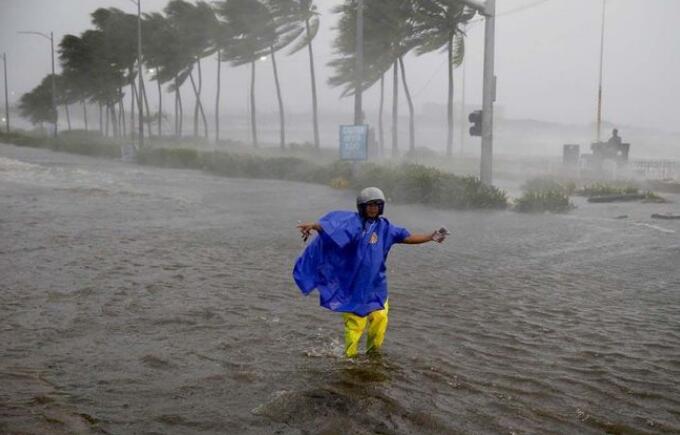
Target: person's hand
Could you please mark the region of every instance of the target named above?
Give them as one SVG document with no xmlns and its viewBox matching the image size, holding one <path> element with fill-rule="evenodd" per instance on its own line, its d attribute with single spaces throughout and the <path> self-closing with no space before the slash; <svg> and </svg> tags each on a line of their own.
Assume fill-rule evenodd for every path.
<svg viewBox="0 0 680 435">
<path fill-rule="evenodd" d="M 310 223 L 300 223 L 295 227 L 300 230 L 302 239 L 306 242 L 310 236 L 311 235 L 311 231 L 314 230 L 318 231 L 319 227 L 318 223 L 312 222 L 308 222 Z"/>
<path fill-rule="evenodd" d="M 442 243 L 446 238 L 447 236 L 451 234 L 445 227 L 441 227 L 440 229 L 434 231 L 431 236 L 432 240 L 438 243 Z"/>
</svg>

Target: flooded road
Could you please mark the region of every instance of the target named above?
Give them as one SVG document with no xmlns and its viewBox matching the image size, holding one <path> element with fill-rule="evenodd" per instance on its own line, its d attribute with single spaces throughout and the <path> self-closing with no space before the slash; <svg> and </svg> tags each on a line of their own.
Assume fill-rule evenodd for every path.
<svg viewBox="0 0 680 435">
<path fill-rule="evenodd" d="M 296 221 L 315 219 L 330 209 L 353 208 L 354 194 L 312 184 L 220 178 L 193 171 L 160 169 L 0 144 L 0 433 L 35 433 L 185 434 L 190 433 L 581 433 L 679 433 L 680 424 L 680 221 L 655 221 L 651 213 L 680 213 L 680 196 L 667 195 L 672 204 L 576 204 L 580 207 L 566 215 L 522 215 L 511 212 L 459 212 L 387 204 L 386 214 L 393 222 L 419 232 L 445 225 L 454 233 L 443 245 L 394 246 L 389 259 L 390 322 L 382 358 L 347 361 L 342 355 L 342 317 L 319 307 L 316 293 L 303 298 L 290 277 L 292 265 L 303 246 L 295 229 Z"/>
</svg>

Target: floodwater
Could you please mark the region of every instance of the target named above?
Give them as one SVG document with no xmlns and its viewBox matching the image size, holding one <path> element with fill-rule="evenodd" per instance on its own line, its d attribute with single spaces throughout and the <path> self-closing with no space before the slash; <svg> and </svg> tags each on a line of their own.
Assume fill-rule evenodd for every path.
<svg viewBox="0 0 680 435">
<path fill-rule="evenodd" d="M 395 246 L 389 258 L 390 325 L 382 357 L 349 361 L 342 356 L 342 317 L 319 307 L 315 294 L 303 298 L 290 278 L 291 267 L 303 246 L 294 227 L 298 220 L 313 220 L 328 210 L 353 207 L 353 194 L 311 184 L 219 178 L 194 171 L 160 169 L 0 144 L 0 433 L 186 434 L 191 433 L 475 433 L 680 433 L 680 221 L 653 221 L 651 213 L 680 212 L 678 195 L 672 204 L 579 204 L 567 215 L 522 215 L 511 212 L 460 212 L 387 204 L 386 215 L 394 222 L 419 232 L 445 225 L 454 233 L 443 245 Z"/>
</svg>

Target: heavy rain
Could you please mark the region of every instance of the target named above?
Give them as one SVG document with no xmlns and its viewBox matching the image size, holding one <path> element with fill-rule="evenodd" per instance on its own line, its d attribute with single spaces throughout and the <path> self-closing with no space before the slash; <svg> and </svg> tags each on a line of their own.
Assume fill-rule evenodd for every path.
<svg viewBox="0 0 680 435">
<path fill-rule="evenodd" d="M 0 121 L 0 434 L 228 434 L 680 433 L 680 131 L 677 104 L 680 94 L 680 4 L 668 0 L 151 0 L 1 0 L 0 5 Z"/>
</svg>

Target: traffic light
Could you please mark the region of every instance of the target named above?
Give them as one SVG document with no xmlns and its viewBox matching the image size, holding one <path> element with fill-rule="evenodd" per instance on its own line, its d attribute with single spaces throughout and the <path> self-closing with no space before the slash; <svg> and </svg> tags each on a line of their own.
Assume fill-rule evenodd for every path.
<svg viewBox="0 0 680 435">
<path fill-rule="evenodd" d="M 470 113 L 468 119 L 473 125 L 470 127 L 469 132 L 471 136 L 482 136 L 482 121 L 483 113 L 481 110 L 477 110 Z"/>
</svg>

